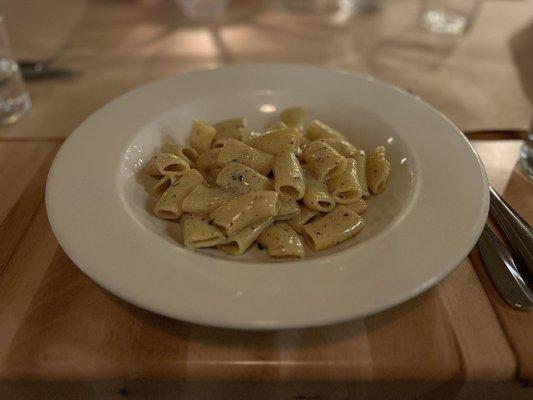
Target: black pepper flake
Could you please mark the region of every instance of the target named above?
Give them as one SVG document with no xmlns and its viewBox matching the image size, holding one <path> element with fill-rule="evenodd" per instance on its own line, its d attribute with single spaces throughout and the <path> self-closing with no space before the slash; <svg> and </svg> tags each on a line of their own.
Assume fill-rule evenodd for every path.
<svg viewBox="0 0 533 400">
<path fill-rule="evenodd" d="M 265 247 L 262 243 L 258 242 L 257 245 L 257 246 L 260 250 L 264 250 L 265 248 Z"/>
<path fill-rule="evenodd" d="M 347 213 L 344 214 L 345 217 L 350 215 Z"/>
<path fill-rule="evenodd" d="M 237 162 L 237 159 L 233 159 L 232 162 Z"/>
<path fill-rule="evenodd" d="M 320 232 L 316 232 L 317 236 L 318 235 L 322 234 Z"/>
<path fill-rule="evenodd" d="M 176 196 L 176 194 L 175 194 L 171 197 L 175 198 Z"/>
<path fill-rule="evenodd" d="M 213 225 L 213 221 L 211 220 L 209 220 L 208 223 L 209 225 Z"/>
</svg>

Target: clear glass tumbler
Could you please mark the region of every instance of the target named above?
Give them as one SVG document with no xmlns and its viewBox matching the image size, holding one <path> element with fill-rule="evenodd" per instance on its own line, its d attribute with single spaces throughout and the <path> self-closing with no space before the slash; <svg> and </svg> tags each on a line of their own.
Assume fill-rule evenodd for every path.
<svg viewBox="0 0 533 400">
<path fill-rule="evenodd" d="M 22 78 L 17 64 L 12 58 L 9 39 L 3 18 L 0 16 L 0 124 L 8 124 L 16 122 L 21 116 L 31 109 L 31 101 Z"/>
<path fill-rule="evenodd" d="M 466 32 L 471 25 L 478 12 L 482 2 L 481 0 L 425 0 L 423 4 L 419 22 L 422 28 L 432 32 L 446 34 L 462 34 Z"/>
</svg>

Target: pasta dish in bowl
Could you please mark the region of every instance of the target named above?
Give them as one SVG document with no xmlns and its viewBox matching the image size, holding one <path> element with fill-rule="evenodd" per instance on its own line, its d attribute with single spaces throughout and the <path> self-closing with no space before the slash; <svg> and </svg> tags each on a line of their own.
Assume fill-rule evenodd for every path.
<svg viewBox="0 0 533 400">
<path fill-rule="evenodd" d="M 47 212 L 54 234 L 71 260 L 95 282 L 128 302 L 167 316 L 201 324 L 248 329 L 274 329 L 322 325 L 368 315 L 400 303 L 431 287 L 452 270 L 476 243 L 488 213 L 488 185 L 482 164 L 464 136 L 441 114 L 417 98 L 389 85 L 342 71 L 295 65 L 248 65 L 193 72 L 145 85 L 110 102 L 80 125 L 64 143 L 50 171 L 46 191 Z"/>
</svg>

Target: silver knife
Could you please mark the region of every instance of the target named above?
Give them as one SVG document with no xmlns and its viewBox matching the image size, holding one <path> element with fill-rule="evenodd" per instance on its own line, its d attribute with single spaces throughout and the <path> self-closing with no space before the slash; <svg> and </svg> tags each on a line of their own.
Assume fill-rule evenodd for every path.
<svg viewBox="0 0 533 400">
<path fill-rule="evenodd" d="M 522 277 L 510 253 L 501 241 L 486 224 L 477 244 L 480 255 L 495 287 L 504 300 L 515 309 L 524 310 L 533 310 L 533 293 Z"/>
</svg>

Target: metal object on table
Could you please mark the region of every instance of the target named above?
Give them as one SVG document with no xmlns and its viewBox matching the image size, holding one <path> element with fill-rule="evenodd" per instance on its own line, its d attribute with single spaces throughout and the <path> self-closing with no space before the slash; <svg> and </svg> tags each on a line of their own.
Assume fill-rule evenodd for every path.
<svg viewBox="0 0 533 400">
<path fill-rule="evenodd" d="M 527 270 L 533 277 L 533 231 L 529 225 L 506 203 L 490 185 L 490 213 L 494 218 L 505 234 L 519 259 Z"/>
<path fill-rule="evenodd" d="M 68 78 L 78 76 L 82 72 L 78 71 L 69 69 L 55 67 L 51 66 L 50 61 L 19 61 L 18 63 L 20 71 L 23 77 L 27 80 L 47 79 L 58 78 Z"/>
<path fill-rule="evenodd" d="M 524 143 L 522 146 L 520 151 L 521 165 L 523 169 L 528 175 L 533 180 L 533 120 L 532 118 L 529 129 L 524 139 Z"/>
<path fill-rule="evenodd" d="M 520 274 L 511 254 L 500 240 L 486 224 L 477 244 L 479 252 L 493 283 L 500 294 L 505 301 L 514 308 L 520 310 L 533 310 L 533 293 Z"/>
</svg>

